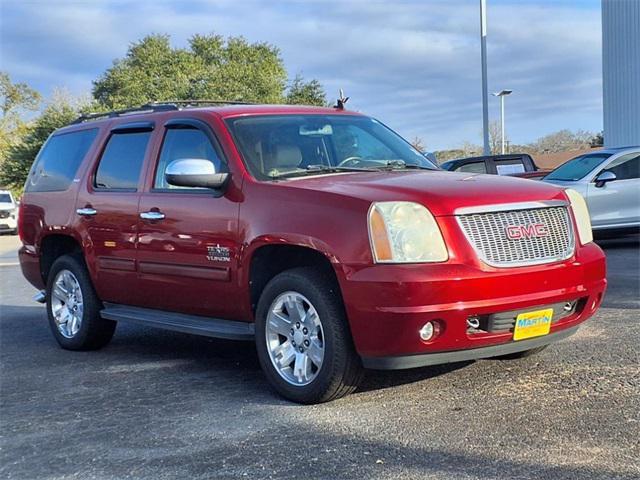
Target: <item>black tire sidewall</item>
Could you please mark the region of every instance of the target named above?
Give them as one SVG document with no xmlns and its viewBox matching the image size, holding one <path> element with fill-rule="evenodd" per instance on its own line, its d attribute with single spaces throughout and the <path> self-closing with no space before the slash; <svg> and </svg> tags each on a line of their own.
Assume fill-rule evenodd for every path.
<svg viewBox="0 0 640 480">
<path fill-rule="evenodd" d="M 96 294 L 83 261 L 74 256 L 66 255 L 57 259 L 51 267 L 47 281 L 46 292 L 46 309 L 50 327 L 57 342 L 65 349 L 76 350 L 94 348 L 96 330 L 108 332 L 111 326 L 105 323 L 106 321 L 100 318 L 101 304 Z M 52 312 L 51 297 L 54 280 L 61 270 L 69 270 L 77 279 L 82 293 L 83 307 L 83 314 L 80 329 L 72 338 L 67 338 L 59 332 Z"/>
<path fill-rule="evenodd" d="M 262 368 L 271 384 L 284 397 L 300 403 L 315 403 L 327 400 L 327 392 L 335 390 L 343 377 L 346 364 L 349 360 L 348 355 L 355 355 L 347 325 L 342 304 L 330 282 L 314 272 L 306 269 L 295 269 L 279 274 L 267 284 L 260 298 L 256 312 L 255 332 L 257 353 Z M 275 298 L 286 291 L 293 291 L 304 295 L 315 308 L 322 324 L 324 339 L 324 359 L 317 377 L 310 384 L 303 386 L 293 386 L 281 377 L 272 363 L 266 342 L 266 321 L 270 307 Z"/>
</svg>

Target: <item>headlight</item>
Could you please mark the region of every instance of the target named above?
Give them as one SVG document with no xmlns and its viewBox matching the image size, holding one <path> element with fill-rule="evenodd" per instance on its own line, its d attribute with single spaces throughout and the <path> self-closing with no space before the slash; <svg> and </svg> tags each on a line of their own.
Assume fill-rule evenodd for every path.
<svg viewBox="0 0 640 480">
<path fill-rule="evenodd" d="M 578 229 L 579 240 L 582 245 L 589 243 L 593 241 L 593 236 L 589 212 L 585 201 L 581 194 L 572 189 L 565 189 L 565 192 L 569 198 Z"/>
<path fill-rule="evenodd" d="M 417 203 L 401 201 L 397 202 L 381 202 L 373 203 L 369 211 L 368 221 L 370 240 L 374 258 L 377 263 L 408 263 L 443 262 L 448 259 L 448 254 L 442 235 L 432 214 L 423 206 Z"/>
</svg>

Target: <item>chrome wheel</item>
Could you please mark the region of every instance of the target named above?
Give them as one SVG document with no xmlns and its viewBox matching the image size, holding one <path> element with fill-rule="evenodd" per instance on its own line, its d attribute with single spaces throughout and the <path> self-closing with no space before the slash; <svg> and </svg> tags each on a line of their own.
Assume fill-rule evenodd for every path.
<svg viewBox="0 0 640 480">
<path fill-rule="evenodd" d="M 71 338 L 75 336 L 79 330 L 81 326 L 84 311 L 83 304 L 83 297 L 79 282 L 75 275 L 69 270 L 63 269 L 57 273 L 53 283 L 51 295 L 51 310 L 57 327 L 60 334 L 66 338 Z"/>
<path fill-rule="evenodd" d="M 267 349 L 272 363 L 279 375 L 291 385 L 300 386 L 308 385 L 317 377 L 323 362 L 325 351 L 323 328 L 317 311 L 308 299 L 299 293 L 292 291 L 287 291 L 278 296 L 271 304 L 268 313 L 265 332 Z"/>
</svg>

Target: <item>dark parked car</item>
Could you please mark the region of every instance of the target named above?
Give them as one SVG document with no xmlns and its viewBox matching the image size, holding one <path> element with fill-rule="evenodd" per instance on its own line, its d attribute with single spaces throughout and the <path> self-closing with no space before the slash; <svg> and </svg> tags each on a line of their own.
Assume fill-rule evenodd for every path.
<svg viewBox="0 0 640 480">
<path fill-rule="evenodd" d="M 451 171 L 487 174 L 516 176 L 524 178 L 534 178 L 539 179 L 546 175 L 548 171 L 539 169 L 530 155 L 522 153 L 520 154 L 513 154 L 482 156 L 473 157 L 451 160 L 443 163 L 440 167 L 446 170 Z"/>
</svg>

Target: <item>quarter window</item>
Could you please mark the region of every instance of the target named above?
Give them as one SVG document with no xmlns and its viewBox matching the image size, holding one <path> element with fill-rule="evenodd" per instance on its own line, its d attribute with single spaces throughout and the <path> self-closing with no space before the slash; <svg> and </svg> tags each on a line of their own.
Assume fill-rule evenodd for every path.
<svg viewBox="0 0 640 480">
<path fill-rule="evenodd" d="M 166 182 L 165 173 L 167 166 L 175 160 L 182 159 L 202 159 L 210 161 L 214 166 L 216 172 L 224 171 L 223 164 L 218 154 L 205 133 L 197 128 L 172 128 L 167 130 L 155 175 L 154 188 L 158 189 L 175 188 L 185 189 L 190 187 L 177 187 L 170 185 Z"/>
<path fill-rule="evenodd" d="M 54 135 L 49 138 L 38 155 L 30 173 L 25 189 L 28 192 L 40 192 L 63 191 L 67 190 L 71 184 L 82 161 L 86 155 L 98 133 L 98 129 L 90 129 Z"/>
<path fill-rule="evenodd" d="M 473 163 L 468 163 L 460 166 L 454 170 L 458 172 L 474 173 L 478 173 L 480 174 L 487 173 L 485 162 L 471 162 Z"/>
<path fill-rule="evenodd" d="M 143 132 L 125 132 L 112 134 L 106 146 L 95 176 L 95 188 L 110 189 L 133 190 L 137 188 L 147 145 L 151 134 L 148 130 Z"/>
</svg>

